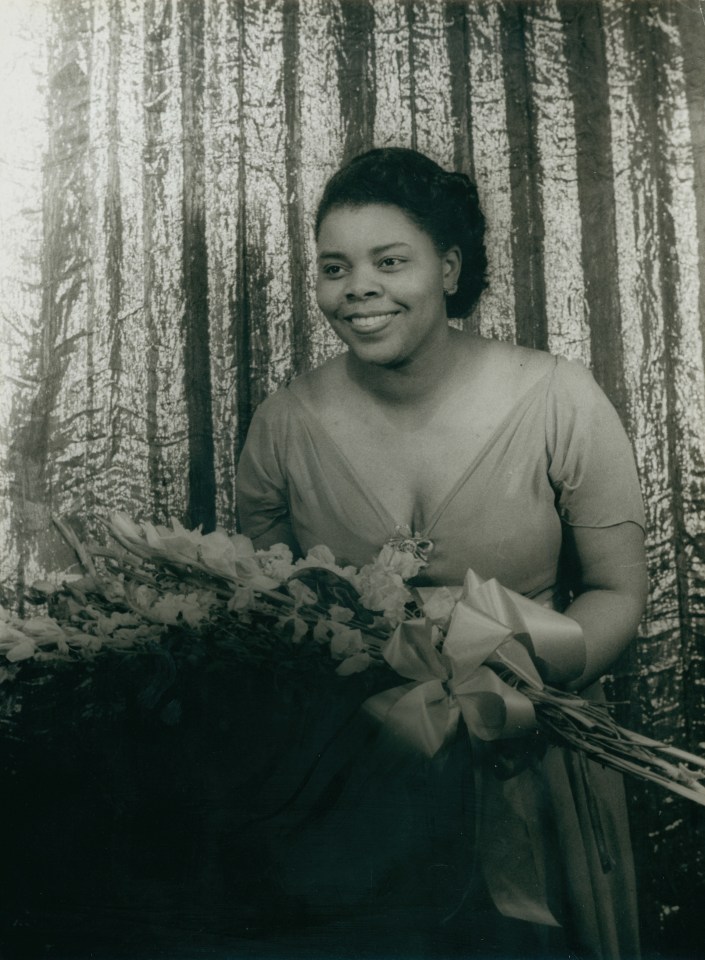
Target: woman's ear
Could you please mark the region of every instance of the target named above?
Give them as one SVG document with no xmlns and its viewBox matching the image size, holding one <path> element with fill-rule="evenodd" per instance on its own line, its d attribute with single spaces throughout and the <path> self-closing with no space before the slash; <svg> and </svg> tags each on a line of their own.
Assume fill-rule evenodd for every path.
<svg viewBox="0 0 705 960">
<path fill-rule="evenodd" d="M 462 255 L 459 247 L 453 246 L 448 249 L 442 256 L 443 283 L 446 290 L 449 290 L 454 287 L 457 289 L 462 265 Z"/>
</svg>

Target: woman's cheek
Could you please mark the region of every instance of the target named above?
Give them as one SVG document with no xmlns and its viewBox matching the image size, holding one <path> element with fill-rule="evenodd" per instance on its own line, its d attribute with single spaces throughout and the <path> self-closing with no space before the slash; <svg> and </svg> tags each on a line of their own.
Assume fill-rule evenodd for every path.
<svg viewBox="0 0 705 960">
<path fill-rule="evenodd" d="M 317 301 L 319 308 L 331 323 L 337 307 L 337 298 L 334 291 L 330 288 L 329 283 L 324 280 L 319 280 L 317 284 L 316 293 Z"/>
</svg>

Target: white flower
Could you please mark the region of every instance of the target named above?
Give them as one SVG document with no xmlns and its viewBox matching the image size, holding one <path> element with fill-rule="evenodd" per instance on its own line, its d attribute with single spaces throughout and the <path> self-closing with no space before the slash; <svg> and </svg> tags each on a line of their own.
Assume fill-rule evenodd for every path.
<svg viewBox="0 0 705 960">
<path fill-rule="evenodd" d="M 401 576 L 404 581 L 416 576 L 422 568 L 427 565 L 426 561 L 405 550 L 400 550 L 389 544 L 385 544 L 372 565 L 384 568 Z"/>
<path fill-rule="evenodd" d="M 147 609 L 158 599 L 158 592 L 144 584 L 139 585 L 134 592 L 135 603 L 140 607 Z"/>
<path fill-rule="evenodd" d="M 243 611 L 255 603 L 255 593 L 252 587 L 236 585 L 232 597 L 228 600 L 227 609 L 230 611 Z"/>
<path fill-rule="evenodd" d="M 328 611 L 329 613 L 330 619 L 340 623 L 347 623 L 353 618 L 354 614 L 352 610 L 347 607 L 333 604 Z"/>
<path fill-rule="evenodd" d="M 292 552 L 289 547 L 284 544 L 278 543 L 265 550 L 256 551 L 256 557 L 262 571 L 266 575 L 271 577 L 281 583 L 287 580 L 295 571 Z"/>
<path fill-rule="evenodd" d="M 64 638 L 64 631 L 55 619 L 49 617 L 37 616 L 23 622 L 22 628 L 24 633 L 29 636 L 37 642 L 56 641 Z"/>
<path fill-rule="evenodd" d="M 196 592 L 185 595 L 181 594 L 166 594 L 154 603 L 149 611 L 150 615 L 167 624 L 177 624 L 180 616 L 184 619 L 189 626 L 195 627 L 208 616 L 209 607 L 207 603 L 201 606 L 201 599 Z"/>
<path fill-rule="evenodd" d="M 382 613 L 391 623 L 395 624 L 404 619 L 406 614 L 405 606 L 411 599 L 411 595 L 405 586 L 401 576 L 380 565 L 373 563 L 363 567 L 353 583 L 360 594 L 361 602 L 368 610 Z"/>
<path fill-rule="evenodd" d="M 305 557 L 298 560 L 294 565 L 295 569 L 305 569 L 313 567 L 320 567 L 330 570 L 348 581 L 352 581 L 356 572 L 353 566 L 340 567 L 335 561 L 335 558 L 331 550 L 327 547 L 323 545 L 317 545 L 310 549 Z"/>
<path fill-rule="evenodd" d="M 361 633 L 359 629 L 351 629 L 341 624 L 330 620 L 329 628 L 332 632 L 330 643 L 331 656 L 335 659 L 343 659 L 351 656 L 364 650 L 364 644 Z"/>
<path fill-rule="evenodd" d="M 340 676 L 348 676 L 355 673 L 361 672 L 368 668 L 372 661 L 368 653 L 363 651 L 347 658 L 340 663 L 336 669 L 336 674 Z"/>
<path fill-rule="evenodd" d="M 432 623 L 443 627 L 448 622 L 456 604 L 456 599 L 447 587 L 440 587 L 429 590 L 427 597 L 423 602 L 423 613 Z"/>
<path fill-rule="evenodd" d="M 47 580 L 37 580 L 32 582 L 31 589 L 37 593 L 41 593 L 47 596 L 50 596 L 59 590 L 59 586 Z M 2 618 L 2 612 L 0 609 L 0 618 Z"/>
<path fill-rule="evenodd" d="M 0 642 L 19 642 L 25 640 L 25 634 L 11 625 L 6 621 L 0 619 Z"/>
<path fill-rule="evenodd" d="M 315 623 L 313 631 L 313 639 L 320 643 L 327 643 L 331 633 L 330 621 L 320 620 Z"/>
<path fill-rule="evenodd" d="M 335 566 L 335 558 L 331 550 L 326 545 L 317 545 L 310 549 L 307 555 L 307 559 L 315 559 L 319 565 L 327 567 Z"/>
<path fill-rule="evenodd" d="M 254 556 L 255 552 L 253 544 L 249 538 L 238 534 L 229 537 L 222 528 L 201 537 L 197 544 L 197 554 L 200 561 L 210 569 L 225 576 L 234 577 L 236 573 L 237 561 L 241 559 Z"/>
<path fill-rule="evenodd" d="M 202 537 L 200 529 L 190 531 L 183 527 L 176 518 L 172 518 L 172 530 L 160 524 L 156 526 L 150 523 L 144 523 L 144 533 L 148 546 L 158 553 L 170 559 L 188 563 L 198 561 L 199 557 L 199 548 Z"/>
<path fill-rule="evenodd" d="M 143 541 L 142 531 L 139 525 L 134 522 L 127 514 L 121 511 L 115 511 L 110 515 L 109 522 L 110 526 L 118 535 L 127 540 L 138 541 Z"/>
<path fill-rule="evenodd" d="M 16 644 L 9 649 L 6 654 L 7 661 L 16 662 L 33 657 L 36 652 L 36 646 L 32 639 L 25 637 L 22 641 Z"/>
<path fill-rule="evenodd" d="M 296 607 L 303 606 L 311 606 L 316 604 L 317 600 L 316 594 L 300 580 L 294 579 L 287 583 L 287 588 L 290 594 L 294 599 Z"/>
<path fill-rule="evenodd" d="M 238 558 L 235 563 L 235 575 L 242 585 L 246 585 L 256 590 L 273 590 L 280 586 L 279 582 L 263 573 L 255 556 Z"/>
<path fill-rule="evenodd" d="M 103 588 L 106 598 L 112 602 L 124 600 L 126 593 L 124 583 L 116 579 L 111 579 L 110 581 L 106 582 Z"/>
</svg>

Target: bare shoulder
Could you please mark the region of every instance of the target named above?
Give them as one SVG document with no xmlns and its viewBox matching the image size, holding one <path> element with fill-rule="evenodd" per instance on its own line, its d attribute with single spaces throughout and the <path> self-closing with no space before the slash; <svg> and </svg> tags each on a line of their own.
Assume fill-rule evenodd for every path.
<svg viewBox="0 0 705 960">
<path fill-rule="evenodd" d="M 325 404 L 328 397 L 336 393 L 334 384 L 339 377 L 337 370 L 341 358 L 335 357 L 321 365 L 282 384 L 258 404 L 256 412 L 257 417 L 261 422 L 280 421 L 291 413 L 292 397 L 314 409 L 321 404 Z"/>
<path fill-rule="evenodd" d="M 524 347 L 510 342 L 487 339 L 479 337 L 471 337 L 468 341 L 468 348 L 476 357 L 480 373 L 490 382 L 501 384 L 503 390 L 515 395 L 523 392 L 537 382 L 552 374 L 556 366 L 556 358 L 545 351 Z"/>
<path fill-rule="evenodd" d="M 331 398 L 337 396 L 345 378 L 344 354 L 340 354 L 329 359 L 317 367 L 299 376 L 289 384 L 289 388 L 301 398 L 316 406 L 329 402 Z"/>
<path fill-rule="evenodd" d="M 487 357 L 505 369 L 517 372 L 540 373 L 549 372 L 555 366 L 556 360 L 554 356 L 545 351 L 521 346 L 511 342 L 480 338 Z"/>
</svg>

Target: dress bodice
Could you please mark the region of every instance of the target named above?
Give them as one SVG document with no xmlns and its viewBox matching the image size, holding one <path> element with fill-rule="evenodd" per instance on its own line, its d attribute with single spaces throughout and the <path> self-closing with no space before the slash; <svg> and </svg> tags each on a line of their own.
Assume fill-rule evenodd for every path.
<svg viewBox="0 0 705 960">
<path fill-rule="evenodd" d="M 601 528 L 629 520 L 644 525 L 643 508 L 631 449 L 616 412 L 583 365 L 561 359 L 547 363 L 545 374 L 530 385 L 496 426 L 480 451 L 470 458 L 431 513 L 425 529 L 411 532 L 431 539 L 434 545 L 424 579 L 427 584 L 460 584 L 469 566 L 485 578 L 495 577 L 506 586 L 531 597 L 552 589 L 558 579 L 563 524 Z M 302 382 L 295 381 L 265 401 L 255 415 L 240 466 L 238 499 L 242 530 L 262 545 L 284 540 L 304 552 L 320 542 L 330 547 L 340 561 L 360 566 L 371 559 L 400 523 L 391 516 L 314 409 Z"/>
</svg>

